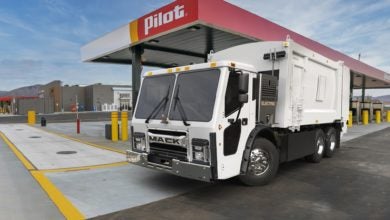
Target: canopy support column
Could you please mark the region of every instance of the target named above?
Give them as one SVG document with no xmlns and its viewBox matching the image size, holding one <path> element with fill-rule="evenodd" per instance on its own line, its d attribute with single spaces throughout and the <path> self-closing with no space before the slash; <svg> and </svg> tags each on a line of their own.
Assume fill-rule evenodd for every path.
<svg viewBox="0 0 390 220">
<path fill-rule="evenodd" d="M 355 75 L 351 70 L 350 73 L 350 95 L 349 99 L 350 103 L 350 108 L 352 108 L 353 95 L 354 87 L 354 75 Z"/>
<path fill-rule="evenodd" d="M 366 83 L 366 76 L 365 75 L 361 76 L 363 77 L 362 80 L 362 97 L 361 98 L 362 102 L 365 102 L 365 97 Z"/>
<path fill-rule="evenodd" d="M 134 111 L 137 99 L 139 93 L 141 77 L 142 69 L 142 62 L 141 57 L 143 52 L 143 48 L 142 50 L 141 46 L 137 45 L 138 46 L 131 47 L 132 59 L 132 104 L 133 114 L 134 112 Z"/>
</svg>

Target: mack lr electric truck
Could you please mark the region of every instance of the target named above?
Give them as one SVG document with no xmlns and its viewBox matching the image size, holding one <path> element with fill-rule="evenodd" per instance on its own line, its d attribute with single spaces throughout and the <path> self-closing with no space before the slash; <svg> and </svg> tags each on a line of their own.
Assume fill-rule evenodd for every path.
<svg viewBox="0 0 390 220">
<path fill-rule="evenodd" d="M 208 56 L 210 62 L 144 73 L 138 98 L 131 125 L 133 148 L 127 151 L 127 159 L 131 163 L 189 178 L 205 181 L 223 180 L 237 176 L 246 185 L 265 185 L 276 175 L 280 163 L 303 158 L 316 164 L 324 157 L 331 157 L 340 145 L 341 135 L 345 132 L 349 109 L 349 69 L 341 62 L 335 62 L 290 40 L 282 42 L 259 42 L 233 47 Z"/>
</svg>

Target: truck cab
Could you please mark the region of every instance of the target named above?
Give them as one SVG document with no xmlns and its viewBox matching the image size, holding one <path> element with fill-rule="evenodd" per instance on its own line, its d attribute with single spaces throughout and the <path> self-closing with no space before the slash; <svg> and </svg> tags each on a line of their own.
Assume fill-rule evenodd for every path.
<svg viewBox="0 0 390 220">
<path fill-rule="evenodd" d="M 255 75 L 251 66 L 230 61 L 219 61 L 145 73 L 143 79 L 139 97 L 132 122 L 132 129 L 134 140 L 132 154 L 137 154 L 131 157 L 140 165 L 152 168 L 163 170 L 187 177 L 207 181 L 215 179 L 226 179 L 238 175 L 240 171 L 240 165 L 243 151 L 237 146 L 244 146 L 248 136 L 255 123 L 255 112 L 251 112 L 252 98 L 248 91 L 239 91 L 240 78 L 248 85 L 251 75 Z M 245 97 L 243 101 L 239 99 L 240 95 Z"/>
</svg>

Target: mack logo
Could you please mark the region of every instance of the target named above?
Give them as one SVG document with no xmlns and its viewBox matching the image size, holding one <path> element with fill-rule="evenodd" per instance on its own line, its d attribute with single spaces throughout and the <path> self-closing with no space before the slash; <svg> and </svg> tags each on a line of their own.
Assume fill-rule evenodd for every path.
<svg viewBox="0 0 390 220">
<path fill-rule="evenodd" d="M 182 18 L 185 16 L 184 5 L 177 5 L 174 9 L 165 13 L 161 12 L 159 12 L 159 13 L 146 18 L 144 21 L 145 36 L 146 34 L 147 36 L 152 28 L 156 28 Z"/>
<path fill-rule="evenodd" d="M 150 142 L 155 142 L 168 144 L 181 145 L 179 141 L 181 140 L 172 138 L 160 137 L 156 137 L 150 136 L 149 138 Z"/>
</svg>

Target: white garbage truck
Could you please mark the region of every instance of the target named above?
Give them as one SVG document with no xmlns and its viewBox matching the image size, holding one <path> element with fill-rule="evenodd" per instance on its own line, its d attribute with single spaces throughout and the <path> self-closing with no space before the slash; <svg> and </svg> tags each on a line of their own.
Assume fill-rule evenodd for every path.
<svg viewBox="0 0 390 220">
<path fill-rule="evenodd" d="M 208 63 L 196 64 L 144 73 L 138 98 L 131 125 L 133 147 L 127 151 L 127 160 L 131 163 L 145 167 L 162 171 L 188 178 L 211 182 L 238 176 L 243 183 L 249 185 L 265 185 L 276 175 L 280 163 L 286 162 L 302 158 L 317 164 L 324 157 L 331 157 L 340 145 L 341 135 L 346 132 L 346 125 L 349 109 L 349 95 L 350 71 L 342 62 L 331 60 L 290 40 L 285 41 L 252 43 L 233 47 L 210 55 Z"/>
</svg>

